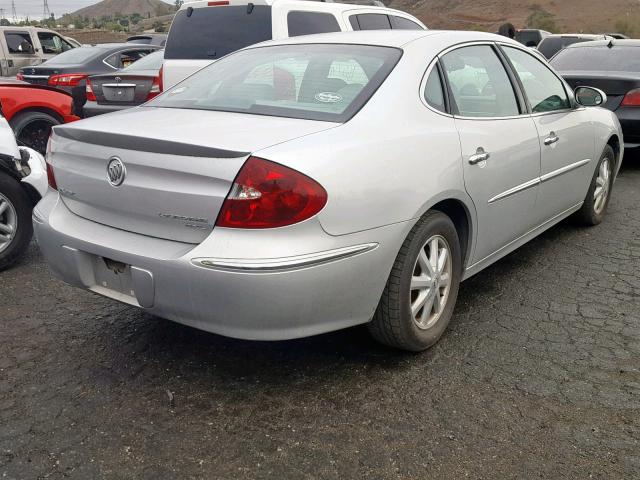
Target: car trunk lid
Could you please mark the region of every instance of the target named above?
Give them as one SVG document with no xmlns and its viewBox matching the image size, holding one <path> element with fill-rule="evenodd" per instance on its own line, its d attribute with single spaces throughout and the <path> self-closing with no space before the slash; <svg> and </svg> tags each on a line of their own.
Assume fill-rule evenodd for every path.
<svg viewBox="0 0 640 480">
<path fill-rule="evenodd" d="M 237 174 L 250 153 L 272 145 L 331 128 L 334 123 L 221 112 L 142 107 L 106 116 L 98 117 L 69 125 L 55 127 L 50 160 L 53 166 L 59 191 L 64 202 L 71 211 L 80 216 L 113 227 L 150 236 L 190 243 L 199 243 L 212 231 L 219 211 Z M 109 168 L 124 169 L 124 180 L 118 185 L 110 184 Z M 139 130 L 144 125 L 145 137 L 131 134 Z"/>
<path fill-rule="evenodd" d="M 139 105 L 147 101 L 149 93 L 157 76 L 157 72 L 154 73 L 130 74 L 116 74 L 92 76 L 90 79 L 92 88 L 98 104 L 131 105 L 129 106 Z"/>
<path fill-rule="evenodd" d="M 616 110 L 620 105 L 626 93 L 636 88 L 640 88 L 640 75 L 632 72 L 628 73 L 624 72 L 599 72 L 577 71 L 561 72 L 562 76 L 573 89 L 582 86 L 588 86 L 600 89 L 607 94 L 607 103 L 602 106 L 610 110 Z"/>
</svg>

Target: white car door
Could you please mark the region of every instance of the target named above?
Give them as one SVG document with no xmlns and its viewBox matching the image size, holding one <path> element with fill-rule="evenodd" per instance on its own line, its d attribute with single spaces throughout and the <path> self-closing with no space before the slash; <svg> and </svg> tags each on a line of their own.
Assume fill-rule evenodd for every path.
<svg viewBox="0 0 640 480">
<path fill-rule="evenodd" d="M 594 133 L 589 113 L 585 107 L 574 108 L 568 95 L 564 83 L 547 65 L 531 54 L 519 48 L 503 45 L 503 50 L 515 69 L 530 107 L 540 141 L 541 149 L 541 179 L 538 203 L 536 208 L 539 222 L 541 223 L 571 208 L 583 201 L 594 170 L 593 161 L 595 156 L 593 139 Z"/>
<path fill-rule="evenodd" d="M 536 128 L 513 84 L 505 65 L 497 53 L 495 45 L 487 44 L 476 44 L 456 48 L 440 56 L 440 60 L 447 82 L 462 151 L 465 186 L 475 205 L 478 221 L 477 239 L 472 264 L 483 261 L 532 229 L 535 222 L 535 208 L 540 170 L 540 149 Z"/>
</svg>

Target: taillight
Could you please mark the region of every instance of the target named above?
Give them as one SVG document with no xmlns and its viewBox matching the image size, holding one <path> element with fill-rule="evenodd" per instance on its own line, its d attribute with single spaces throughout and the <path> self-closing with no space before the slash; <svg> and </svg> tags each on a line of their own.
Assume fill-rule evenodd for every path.
<svg viewBox="0 0 640 480">
<path fill-rule="evenodd" d="M 222 0 L 218 1 L 210 1 L 208 2 L 208 6 L 225 6 L 229 5 L 229 1 L 227 0 Z"/>
<path fill-rule="evenodd" d="M 303 221 L 317 214 L 327 203 L 327 193 L 323 187 L 314 180 L 297 171 L 276 163 L 256 157 L 250 157 L 245 163 L 237 176 L 229 194 L 223 204 L 216 223 L 220 227 L 256 229 L 282 227 Z"/>
<path fill-rule="evenodd" d="M 47 176 L 49 187 L 57 191 L 57 184 L 54 173 L 53 167 L 50 162 L 51 160 L 51 154 L 52 142 L 53 132 L 49 137 L 47 144 L 46 151 L 45 159 L 46 165 Z"/>
<path fill-rule="evenodd" d="M 48 80 L 48 86 L 67 87 L 74 87 L 80 85 L 78 84 L 89 76 L 83 73 L 72 73 L 70 74 L 63 74 L 51 75 Z"/>
<path fill-rule="evenodd" d="M 93 101 L 93 102 L 97 101 L 97 100 L 90 78 L 87 78 L 86 85 L 86 99 L 89 101 Z"/>
<path fill-rule="evenodd" d="M 622 101 L 621 106 L 640 106 L 640 89 L 635 89 L 630 91 L 625 95 L 625 96 Z"/>
<path fill-rule="evenodd" d="M 163 73 L 164 65 L 162 65 L 159 71 L 158 77 L 158 82 L 159 92 L 163 92 L 164 90 L 164 86 Z"/>
<path fill-rule="evenodd" d="M 152 84 L 151 88 L 148 93 L 146 100 L 150 100 L 161 93 L 161 89 L 160 87 L 161 81 L 161 77 L 155 77 Z"/>
<path fill-rule="evenodd" d="M 24 81 L 24 74 L 22 72 L 18 72 L 17 76 L 16 74 L 16 79 L 22 81 Z"/>
</svg>

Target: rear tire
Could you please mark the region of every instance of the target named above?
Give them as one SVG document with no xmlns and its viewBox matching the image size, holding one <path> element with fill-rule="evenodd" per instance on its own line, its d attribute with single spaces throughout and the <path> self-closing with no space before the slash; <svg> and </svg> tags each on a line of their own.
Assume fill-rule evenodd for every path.
<svg viewBox="0 0 640 480">
<path fill-rule="evenodd" d="M 0 272 L 15 263 L 24 252 L 30 243 L 33 233 L 33 228 L 31 218 L 33 205 L 27 194 L 16 180 L 0 172 L 0 236 Z M 9 233 L 7 230 L 10 225 L 13 231 Z"/>
<path fill-rule="evenodd" d="M 600 224 L 604 218 L 610 198 L 613 184 L 616 156 L 611 146 L 607 145 L 604 150 L 599 160 L 593 176 L 586 196 L 583 204 L 580 210 L 576 212 L 575 218 L 580 224 L 588 226 L 594 226 Z"/>
<path fill-rule="evenodd" d="M 46 152 L 46 146 L 52 127 L 61 123 L 59 119 L 47 113 L 39 111 L 28 111 L 20 113 L 13 117 L 9 123 L 14 131 L 16 138 L 20 144 L 33 149 L 44 155 Z"/>
<path fill-rule="evenodd" d="M 412 351 L 422 351 L 436 343 L 446 328 L 453 314 L 461 278 L 462 266 L 460 243 L 454 224 L 448 216 L 438 211 L 429 211 L 417 222 L 408 235 L 400 249 L 374 316 L 368 327 L 374 338 L 387 345 L 401 349 Z"/>
</svg>

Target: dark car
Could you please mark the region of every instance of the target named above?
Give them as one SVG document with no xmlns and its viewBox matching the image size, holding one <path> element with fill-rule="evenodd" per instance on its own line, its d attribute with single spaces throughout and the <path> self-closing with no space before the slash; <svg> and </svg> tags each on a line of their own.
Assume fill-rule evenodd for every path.
<svg viewBox="0 0 640 480">
<path fill-rule="evenodd" d="M 640 147 L 640 40 L 611 40 L 597 41 L 572 45 L 557 54 L 550 63 L 573 88 L 580 86 L 592 86 L 600 89 L 607 94 L 607 102 L 603 106 L 615 112 L 620 121 L 623 131 L 625 148 Z"/>
<path fill-rule="evenodd" d="M 165 51 L 161 50 L 150 54 L 129 66 L 114 73 L 91 76 L 87 81 L 86 92 L 87 101 L 83 109 L 85 117 L 93 116 L 132 107 L 144 103 L 159 94 L 161 90 L 160 79 L 160 70 L 162 66 Z"/>
<path fill-rule="evenodd" d="M 84 103 L 86 80 L 89 75 L 113 72 L 129 65 L 160 48 L 152 45 L 141 45 L 130 43 L 122 43 L 120 44 L 102 44 L 77 48 L 64 52 L 41 64 L 20 69 L 17 78 L 33 84 L 50 86 L 58 88 L 72 94 L 77 103 Z"/>
<path fill-rule="evenodd" d="M 515 39 L 522 44 L 528 47 L 536 47 L 542 40 L 544 38 L 552 34 L 547 31 L 536 29 L 520 29 L 515 32 Z"/>
<path fill-rule="evenodd" d="M 168 34 L 156 33 L 151 33 L 147 34 L 141 34 L 132 36 L 127 38 L 127 43 L 133 43 L 150 45 L 154 45 L 164 47 L 167 40 Z"/>
<path fill-rule="evenodd" d="M 547 59 L 551 59 L 556 53 L 567 47 L 576 43 L 588 42 L 590 41 L 606 39 L 608 36 L 601 34 L 597 35 L 593 34 L 553 34 L 544 37 L 538 45 L 537 48 Z"/>
</svg>

